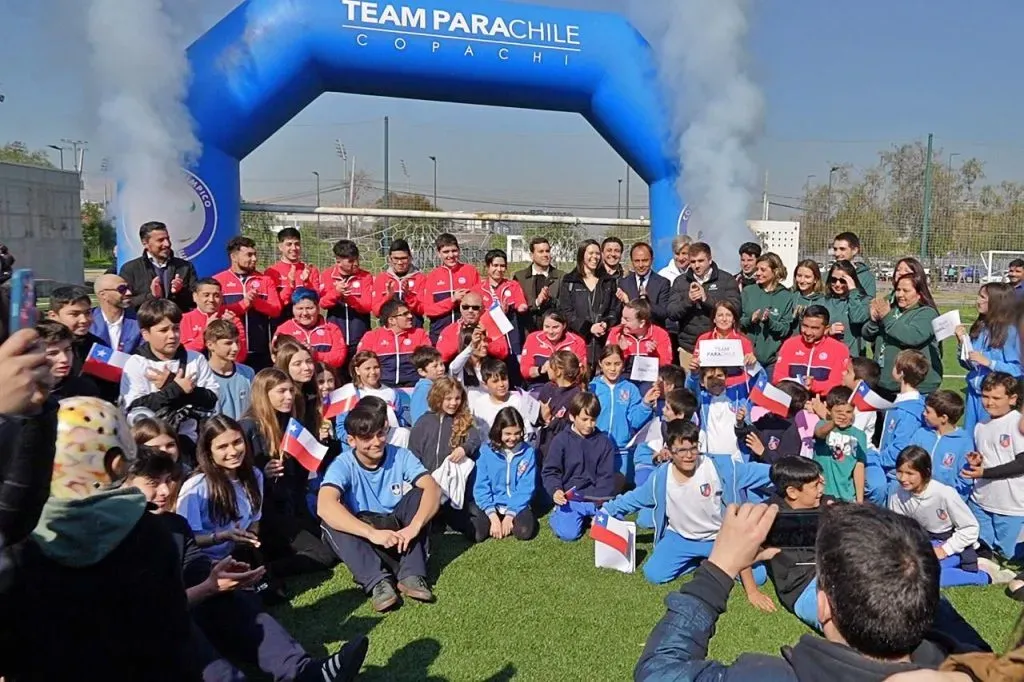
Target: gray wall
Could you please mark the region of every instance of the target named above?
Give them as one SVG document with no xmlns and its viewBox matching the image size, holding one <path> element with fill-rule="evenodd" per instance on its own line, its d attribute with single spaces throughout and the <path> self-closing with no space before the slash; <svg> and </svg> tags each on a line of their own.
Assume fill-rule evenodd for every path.
<svg viewBox="0 0 1024 682">
<path fill-rule="evenodd" d="M 83 283 L 83 251 L 79 176 L 74 172 L 4 163 L 0 163 L 0 242 L 5 243 L 16 259 L 15 268 L 27 267 L 32 268 L 37 279 L 51 279 L 67 283 Z"/>
</svg>

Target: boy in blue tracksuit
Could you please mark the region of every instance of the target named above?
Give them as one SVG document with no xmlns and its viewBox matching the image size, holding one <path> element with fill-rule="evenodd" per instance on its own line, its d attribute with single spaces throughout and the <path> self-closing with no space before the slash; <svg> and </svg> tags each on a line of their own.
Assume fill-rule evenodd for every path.
<svg viewBox="0 0 1024 682">
<path fill-rule="evenodd" d="M 726 385 L 726 369 L 721 367 L 700 367 L 699 372 L 692 372 L 687 376 L 686 387 L 697 396 L 700 434 L 702 449 L 710 455 L 749 459 L 749 451 L 744 443 L 739 442 L 736 435 L 737 414 L 749 415 L 751 411 L 750 388 L 764 371 L 757 362 L 747 367 L 748 381 L 731 386 Z"/>
<path fill-rule="evenodd" d="M 923 418 L 926 425 L 919 429 L 913 437 L 913 443 L 925 449 L 931 455 L 932 467 L 932 479 L 955 489 L 966 500 L 972 489 L 971 481 L 962 477 L 960 473 L 967 465 L 967 454 L 975 450 L 974 436 L 956 425 L 965 412 L 965 403 L 959 394 L 948 390 L 937 390 L 926 398 Z"/>
<path fill-rule="evenodd" d="M 642 486 L 658 465 L 669 460 L 666 456 L 665 441 L 668 423 L 678 420 L 692 421 L 697 409 L 697 401 L 692 392 L 684 388 L 678 388 L 668 392 L 665 396 L 661 417 L 650 424 L 645 439 L 636 445 L 633 455 L 635 486 Z M 647 513 L 646 518 L 637 521 L 642 527 L 652 527 Z M 646 516 L 642 510 L 641 517 Z"/>
<path fill-rule="evenodd" d="M 601 406 L 596 428 L 608 435 L 617 448 L 616 467 L 620 477 L 618 490 L 622 489 L 627 481 L 633 481 L 632 460 L 629 447 L 634 435 L 653 417 L 653 408 L 660 397 L 660 389 L 655 385 L 642 396 L 636 385 L 622 377 L 625 359 L 619 346 L 608 345 L 602 352 L 598 363 L 602 373 L 590 382 L 589 389 L 597 398 Z"/>
<path fill-rule="evenodd" d="M 571 427 L 563 430 L 555 436 L 544 459 L 542 471 L 542 485 L 557 506 L 549 516 L 549 524 L 556 537 L 564 541 L 573 541 L 582 537 L 585 521 L 597 513 L 597 506 L 614 496 L 617 475 L 616 462 L 617 449 L 609 437 L 597 429 L 596 424 L 601 411 L 601 405 L 594 394 L 582 391 L 572 399 L 569 408 Z"/>
<path fill-rule="evenodd" d="M 415 385 L 410 398 L 410 426 L 414 425 L 420 417 L 430 411 L 427 398 L 434 382 L 445 374 L 445 366 L 440 352 L 432 346 L 421 346 L 413 351 L 411 360 L 420 378 Z"/>
<path fill-rule="evenodd" d="M 927 378 L 930 368 L 929 360 L 917 350 L 903 350 L 898 355 L 893 365 L 892 376 L 900 385 L 900 391 L 895 400 L 893 407 L 886 411 L 883 430 L 878 452 L 869 451 L 865 473 L 866 497 L 872 502 L 881 506 L 885 505 L 891 488 L 896 486 L 894 472 L 898 455 L 905 447 L 915 444 L 914 436 L 924 424 L 923 417 L 925 401 L 916 388 Z"/>
<path fill-rule="evenodd" d="M 672 460 L 657 468 L 644 485 L 605 504 L 602 510 L 619 518 L 637 511 L 650 508 L 654 527 L 654 548 L 643 569 L 646 578 L 653 583 L 665 583 L 693 570 L 709 555 L 721 525 L 724 505 L 747 502 L 749 491 L 767 486 L 769 482 L 769 465 L 737 461 L 724 457 L 710 457 L 700 453 L 698 427 L 689 421 L 677 420 L 669 424 L 666 442 Z M 767 576 L 763 567 L 758 567 L 753 575 L 744 578 L 744 584 L 753 600 L 751 590 L 757 591 L 753 578 L 762 585 Z"/>
</svg>

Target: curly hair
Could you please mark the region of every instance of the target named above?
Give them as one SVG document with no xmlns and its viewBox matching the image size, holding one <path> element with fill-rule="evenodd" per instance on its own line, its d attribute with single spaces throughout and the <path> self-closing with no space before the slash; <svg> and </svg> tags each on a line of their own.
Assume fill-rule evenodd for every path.
<svg viewBox="0 0 1024 682">
<path fill-rule="evenodd" d="M 427 401 L 430 411 L 440 416 L 444 414 L 443 407 L 444 399 L 454 392 L 459 395 L 461 402 L 453 417 L 451 436 L 449 445 L 452 449 L 462 446 L 468 439 L 468 435 L 474 427 L 474 421 L 468 406 L 468 395 L 463 384 L 450 377 L 446 376 L 435 381 L 428 394 Z"/>
</svg>

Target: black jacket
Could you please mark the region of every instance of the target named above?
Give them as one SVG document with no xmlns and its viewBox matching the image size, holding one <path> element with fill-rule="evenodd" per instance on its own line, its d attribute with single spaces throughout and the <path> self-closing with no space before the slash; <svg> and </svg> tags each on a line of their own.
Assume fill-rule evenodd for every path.
<svg viewBox="0 0 1024 682">
<path fill-rule="evenodd" d="M 768 571 L 780 602 L 788 611 L 794 612 L 795 605 L 803 591 L 816 576 L 815 548 L 785 549 L 768 562 Z M 769 500 L 769 504 L 776 504 L 780 510 L 791 510 L 792 508 L 784 498 L 776 496 Z M 823 508 L 831 499 L 823 497 L 821 503 Z"/>
<path fill-rule="evenodd" d="M 553 267 L 549 268 L 548 276 L 538 275 L 533 274 L 533 266 L 531 265 L 514 273 L 513 278 L 522 287 L 529 309 L 526 314 L 520 316 L 522 321 L 525 334 L 541 329 L 543 316 L 549 311 L 557 308 L 560 282 L 565 273 Z M 540 292 L 545 286 L 549 287 L 549 299 L 541 306 L 536 306 L 536 301 Z"/>
<path fill-rule="evenodd" d="M 155 413 L 164 410 L 176 410 L 189 406 L 198 410 L 209 411 L 215 410 L 218 402 L 217 394 L 209 389 L 197 386 L 191 392 L 186 394 L 174 380 L 173 374 L 159 390 L 140 397 L 133 401 L 128 407 L 128 411 L 139 408 L 147 408 Z M 144 343 L 137 349 L 135 354 L 155 362 L 161 361 L 152 352 L 148 343 Z M 187 368 L 187 350 L 184 346 L 180 346 L 172 359 L 179 363 L 179 367 Z"/>
<path fill-rule="evenodd" d="M 171 535 L 179 558 L 184 587 L 189 588 L 199 585 L 207 579 L 211 573 L 213 564 L 208 555 L 203 552 L 196 542 L 194 533 L 185 518 L 175 513 L 169 512 L 155 515 Z"/>
<path fill-rule="evenodd" d="M 733 275 L 719 268 L 712 262 L 710 276 L 704 286 L 707 296 L 705 301 L 694 303 L 689 299 L 689 289 L 695 278 L 692 270 L 688 270 L 675 280 L 670 291 L 668 310 L 668 316 L 679 323 L 679 345 L 688 352 L 692 353 L 698 337 L 713 328 L 712 315 L 715 303 L 720 300 L 732 300 L 739 310 L 741 306 L 741 296 Z"/>
<path fill-rule="evenodd" d="M 121 267 L 120 276 L 126 281 L 132 292 L 131 304 L 133 309 L 137 309 L 142 303 L 153 298 L 151 291 L 152 280 L 157 276 L 156 269 L 145 253 L 140 257 L 127 262 Z M 192 295 L 192 290 L 197 279 L 196 271 L 191 263 L 183 259 L 173 256 L 169 260 L 167 267 L 168 283 L 178 276 L 182 277 L 183 285 L 181 291 L 172 295 L 168 290 L 164 290 L 164 297 L 173 300 L 184 313 L 195 307 Z"/>
<path fill-rule="evenodd" d="M 575 271 L 566 274 L 562 279 L 559 289 L 558 310 L 567 318 L 569 329 L 583 338 L 588 346 L 588 364 L 592 366 L 596 365 L 599 352 L 607 338 L 607 331 L 603 337 L 594 337 L 591 331 L 592 325 L 605 321 L 609 330 L 619 324 L 621 319 L 622 303 L 615 297 L 618 286 L 617 278 L 606 274 L 601 267 L 598 273 L 599 280 L 594 290 L 590 291 L 579 274 Z"/>
<path fill-rule="evenodd" d="M 440 415 L 427 411 L 414 425 L 409 436 L 409 450 L 415 454 L 427 470 L 432 472 L 438 469 L 453 449 L 450 445 L 453 418 L 446 414 Z M 482 444 L 478 428 L 471 427 L 466 441 L 462 446 L 468 457 L 475 460 Z"/>
<path fill-rule="evenodd" d="M 42 508 L 49 496 L 56 440 L 58 402 L 52 396 L 44 405 L 39 415 L 31 417 L 14 417 L 0 416 L 0 506 L 0 542 L 9 546 L 20 542 L 25 539 L 38 522 Z"/>
</svg>

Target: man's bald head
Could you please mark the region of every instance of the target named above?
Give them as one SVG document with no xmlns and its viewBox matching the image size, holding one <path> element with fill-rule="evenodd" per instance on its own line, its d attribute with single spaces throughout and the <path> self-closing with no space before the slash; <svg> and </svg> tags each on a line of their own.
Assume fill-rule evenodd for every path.
<svg viewBox="0 0 1024 682">
<path fill-rule="evenodd" d="M 130 306 L 131 292 L 125 280 L 116 274 L 105 274 L 96 279 L 94 286 L 94 291 L 101 304 L 105 308 L 117 308 L 124 309 Z"/>
<path fill-rule="evenodd" d="M 477 292 L 468 292 L 463 297 L 460 304 L 461 314 L 461 318 L 464 323 L 470 325 L 474 325 L 479 322 L 482 314 L 482 296 Z"/>
</svg>

